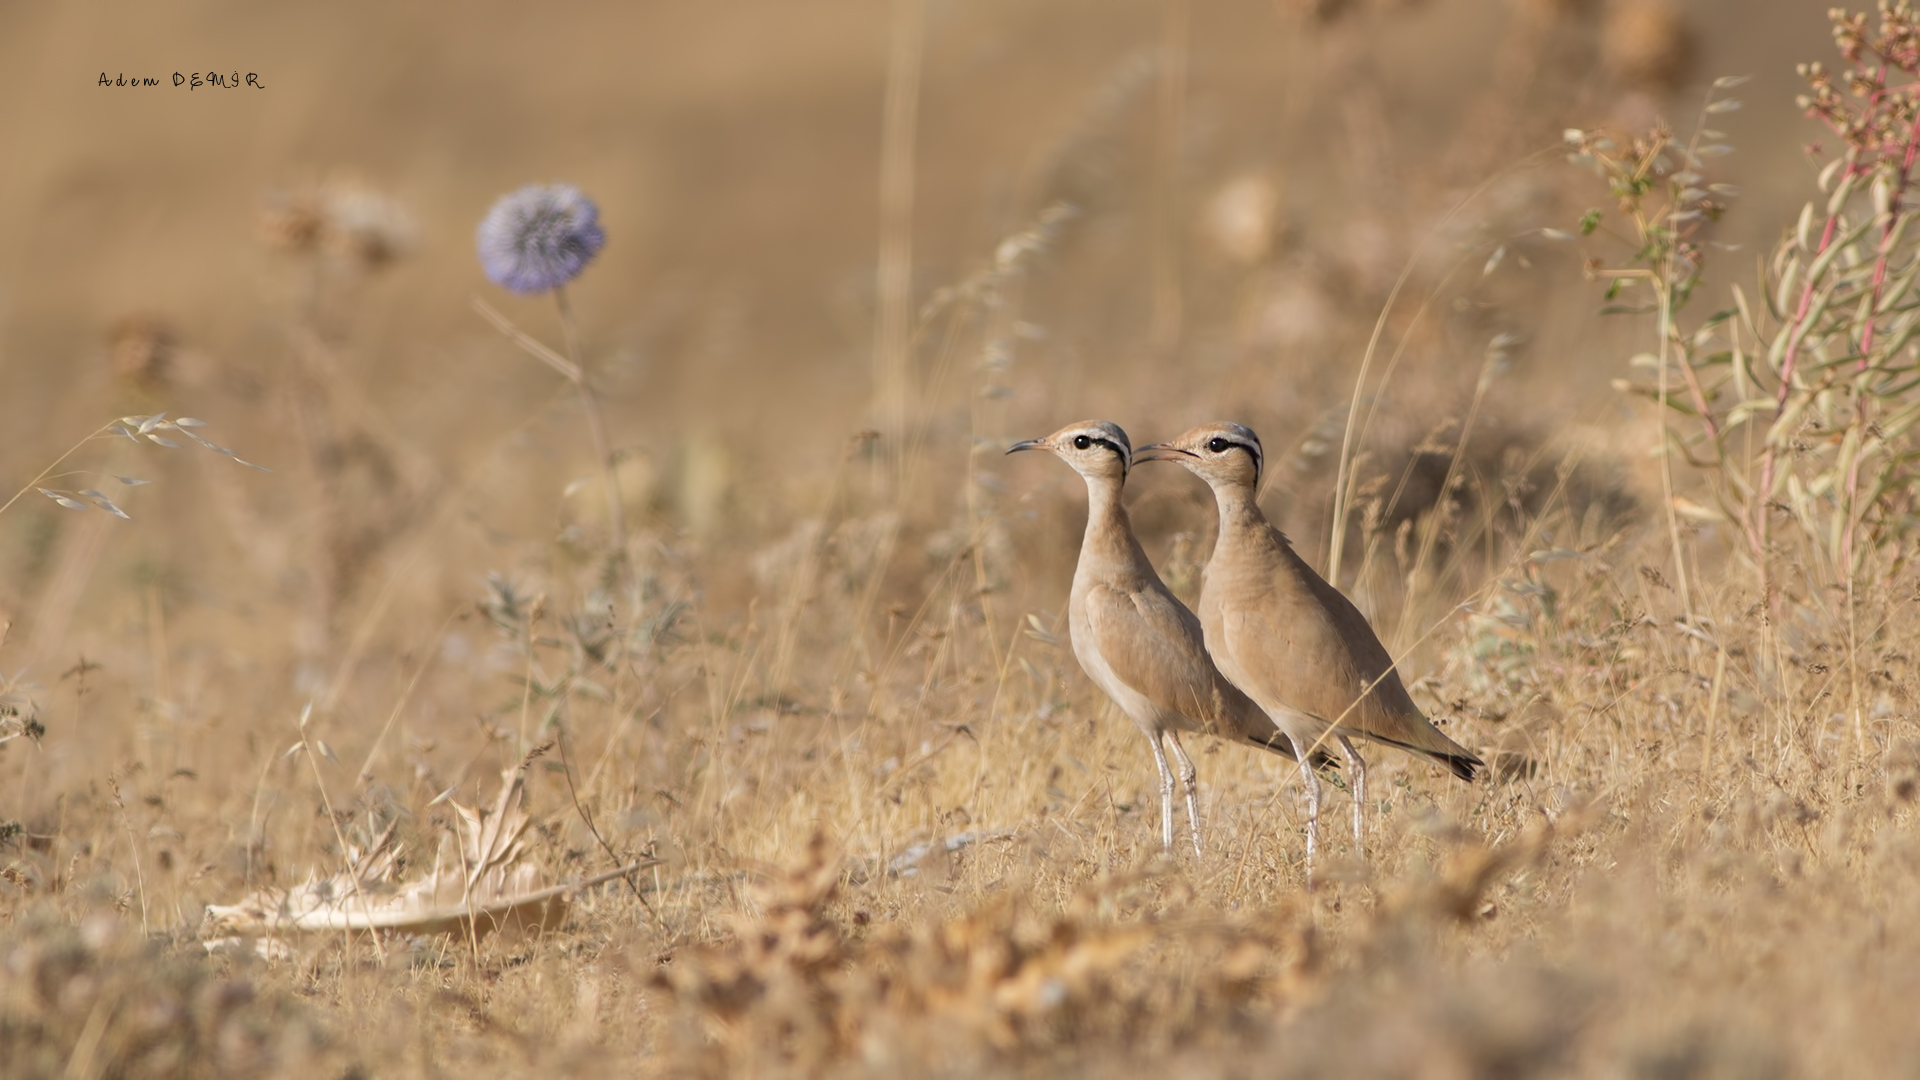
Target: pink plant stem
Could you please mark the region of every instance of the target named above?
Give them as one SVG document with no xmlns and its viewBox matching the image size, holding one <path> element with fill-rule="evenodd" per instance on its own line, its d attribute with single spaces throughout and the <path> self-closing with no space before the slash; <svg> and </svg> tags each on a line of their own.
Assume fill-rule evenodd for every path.
<svg viewBox="0 0 1920 1080">
<path fill-rule="evenodd" d="M 1763 601 L 1770 595 L 1770 577 L 1766 556 L 1769 534 L 1769 502 L 1777 461 L 1777 446 L 1770 438 L 1763 458 L 1761 479 L 1755 504 L 1755 559 L 1761 571 Z M 1783 357 L 1776 398 L 1776 417 L 1782 412 L 1790 391 L 1798 353 L 1817 283 L 1810 279 L 1803 286 L 1795 313 L 1788 326 L 1789 344 Z M 1815 262 L 1830 246 L 1837 231 L 1839 214 L 1833 212 L 1827 219 L 1815 256 Z M 1863 173 L 1856 161 L 1849 164 L 1842 182 Z"/>
<path fill-rule="evenodd" d="M 1920 147 L 1920 114 L 1916 114 L 1909 130 L 1901 162 L 1895 173 L 1871 284 L 1866 326 L 1861 331 L 1857 371 L 1864 375 L 1870 367 L 1870 356 L 1877 330 L 1877 317 L 1896 228 L 1901 218 L 1902 203 Z M 1849 466 L 1846 484 L 1848 519 L 1841 552 L 1842 561 L 1849 575 L 1853 572 L 1855 543 L 1860 516 L 1858 508 L 1859 474 L 1863 456 L 1857 452 Z M 1855 394 L 1856 426 L 1864 426 L 1866 419 L 1864 397 Z"/>
<path fill-rule="evenodd" d="M 1900 166 L 1895 173 L 1893 190 L 1889 199 L 1887 220 L 1884 225 L 1871 284 L 1872 303 L 1869 308 L 1867 325 L 1862 332 L 1858 370 L 1865 371 L 1877 328 L 1877 313 L 1890 255 L 1890 248 L 1897 225 L 1901 217 L 1901 205 L 1905 192 L 1909 186 L 1917 154 L 1920 154 L 1920 113 L 1916 113 L 1913 123 L 1910 127 Z"/>
</svg>

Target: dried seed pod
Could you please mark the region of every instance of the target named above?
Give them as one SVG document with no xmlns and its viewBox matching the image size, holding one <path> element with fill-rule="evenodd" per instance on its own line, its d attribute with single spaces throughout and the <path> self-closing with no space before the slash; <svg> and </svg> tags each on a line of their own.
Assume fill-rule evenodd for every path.
<svg viewBox="0 0 1920 1080">
<path fill-rule="evenodd" d="M 160 390 L 169 383 L 177 351 L 177 339 L 171 327 L 160 317 L 147 313 L 135 313 L 118 320 L 108 333 L 110 371 L 116 379 L 148 391 Z"/>
<path fill-rule="evenodd" d="M 1602 63 L 1617 79 L 1637 89 L 1658 93 L 1670 93 L 1684 83 L 1692 71 L 1696 52 L 1694 34 L 1670 0 L 1614 0 L 1605 13 L 1601 39 Z"/>
</svg>

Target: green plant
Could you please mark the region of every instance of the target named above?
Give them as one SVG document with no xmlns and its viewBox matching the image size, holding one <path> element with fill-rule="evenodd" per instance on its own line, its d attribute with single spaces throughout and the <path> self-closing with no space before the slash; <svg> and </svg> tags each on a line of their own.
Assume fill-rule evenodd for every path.
<svg viewBox="0 0 1920 1080">
<path fill-rule="evenodd" d="M 1757 303 L 1735 284 L 1731 304 L 1688 328 L 1677 319 L 1701 283 L 1703 226 L 1718 217 L 1733 189 L 1705 182 L 1705 159 L 1729 151 L 1718 133 L 1702 128 L 1683 145 L 1664 126 L 1624 145 L 1605 135 L 1569 131 L 1575 161 L 1595 167 L 1618 202 L 1617 211 L 1589 210 L 1580 223 L 1583 235 L 1609 234 L 1632 248 L 1614 267 L 1590 258 L 1589 272 L 1607 281 L 1608 312 L 1655 313 L 1659 353 L 1634 358 L 1655 371 L 1653 383 L 1627 386 L 1665 405 L 1667 445 L 1701 470 L 1721 510 L 1695 512 L 1733 523 L 1741 552 L 1771 594 L 1777 513 L 1797 524 L 1814 563 L 1850 589 L 1872 555 L 1894 552 L 1918 522 L 1913 491 L 1920 480 L 1920 448 L 1909 435 L 1920 416 L 1920 361 L 1913 346 L 1920 331 L 1920 237 L 1911 236 L 1911 190 L 1920 145 L 1920 18 L 1904 0 L 1881 6 L 1876 29 L 1866 15 L 1832 11 L 1835 38 L 1847 65 L 1836 75 L 1815 62 L 1799 68 L 1812 89 L 1798 104 L 1841 143 L 1817 174 L 1819 191 L 1766 261 Z M 1732 111 L 1739 103 L 1718 95 L 1738 81 L 1717 81 L 1704 113 Z M 1669 517 L 1679 568 L 1677 506 L 1667 468 Z M 1679 435 L 1669 421 L 1677 414 L 1688 419 Z"/>
<path fill-rule="evenodd" d="M 1717 220 L 1734 190 L 1725 185 L 1707 185 L 1706 159 L 1729 151 L 1720 134 L 1699 123 L 1692 137 L 1682 143 L 1663 122 L 1645 134 L 1623 142 L 1607 134 L 1571 130 L 1566 133 L 1574 162 L 1594 169 L 1617 204 L 1612 215 L 1600 207 L 1587 210 L 1578 223 L 1581 236 L 1611 238 L 1631 251 L 1614 266 L 1593 255 L 1585 261 L 1588 274 L 1606 281 L 1604 314 L 1654 314 L 1659 353 L 1635 356 L 1634 365 L 1655 367 L 1655 384 L 1638 389 L 1671 408 L 1698 420 L 1699 432 L 1676 440 L 1692 462 L 1709 466 L 1725 462 L 1725 426 L 1710 405 L 1721 395 L 1729 355 L 1709 350 L 1724 312 L 1690 333 L 1676 319 L 1699 285 L 1705 258 L 1698 235 L 1706 223 Z M 1692 611 L 1691 590 L 1681 551 L 1670 456 L 1663 454 L 1661 474 L 1682 605 Z M 1701 117 L 1738 108 L 1739 102 L 1719 95 L 1744 80 L 1722 79 L 1716 82 Z M 1661 414 L 1662 441 L 1669 450 L 1677 444 L 1669 418 Z M 1714 488 L 1721 501 L 1739 501 L 1743 488 Z M 1705 462 L 1690 453 L 1702 439 L 1712 445 Z M 1674 376 L 1685 386 L 1685 398 L 1675 398 Z"/>
</svg>

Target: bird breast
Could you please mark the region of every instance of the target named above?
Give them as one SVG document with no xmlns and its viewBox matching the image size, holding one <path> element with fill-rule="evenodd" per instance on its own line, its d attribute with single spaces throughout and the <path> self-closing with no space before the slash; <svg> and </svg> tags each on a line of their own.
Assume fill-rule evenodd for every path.
<svg viewBox="0 0 1920 1080">
<path fill-rule="evenodd" d="M 1077 587 L 1069 608 L 1069 636 L 1076 658 L 1087 675 L 1141 730 L 1151 734 L 1168 729 L 1185 730 L 1194 728 L 1193 722 L 1168 711 L 1123 681 L 1100 651 L 1087 614 L 1084 591 Z"/>
</svg>

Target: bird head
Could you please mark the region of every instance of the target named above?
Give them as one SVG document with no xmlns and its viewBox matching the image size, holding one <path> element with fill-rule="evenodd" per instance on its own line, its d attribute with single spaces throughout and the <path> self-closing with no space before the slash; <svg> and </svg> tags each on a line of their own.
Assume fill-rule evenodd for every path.
<svg viewBox="0 0 1920 1080">
<path fill-rule="evenodd" d="M 1120 427 L 1108 421 L 1092 420 L 1071 424 L 1043 438 L 1023 440 L 1010 446 L 1007 453 L 1029 450 L 1045 450 L 1063 459 L 1085 478 L 1124 481 L 1132 456 L 1130 440 Z"/>
<path fill-rule="evenodd" d="M 1257 487 L 1264 465 L 1263 452 L 1257 435 L 1249 428 L 1233 422 L 1214 422 L 1196 427 L 1172 439 L 1141 448 L 1134 457 L 1134 461 L 1171 461 L 1182 465 L 1214 487 L 1241 486 L 1251 489 Z"/>
</svg>

